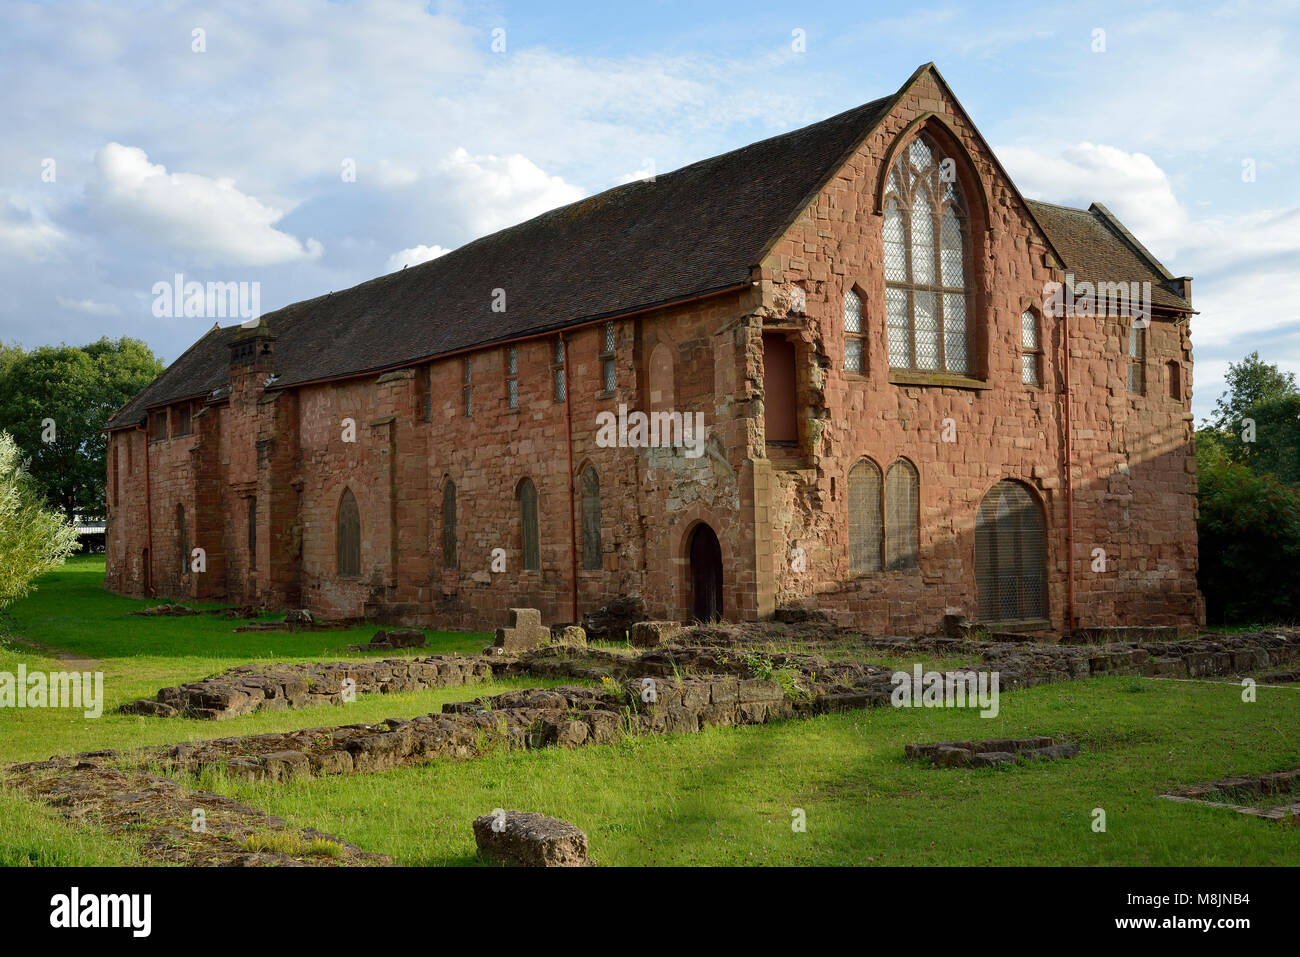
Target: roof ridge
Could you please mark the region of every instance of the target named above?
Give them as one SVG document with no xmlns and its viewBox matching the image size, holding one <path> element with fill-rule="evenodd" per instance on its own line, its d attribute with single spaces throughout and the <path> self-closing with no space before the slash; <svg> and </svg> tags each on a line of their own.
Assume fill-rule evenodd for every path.
<svg viewBox="0 0 1300 957">
<path fill-rule="evenodd" d="M 1147 261 L 1160 276 L 1167 282 L 1172 282 L 1175 278 L 1159 260 L 1139 241 L 1128 230 L 1101 202 L 1093 202 L 1090 206 L 1088 212 L 1098 217 L 1111 231 L 1132 248 L 1134 252 Z"/>
</svg>

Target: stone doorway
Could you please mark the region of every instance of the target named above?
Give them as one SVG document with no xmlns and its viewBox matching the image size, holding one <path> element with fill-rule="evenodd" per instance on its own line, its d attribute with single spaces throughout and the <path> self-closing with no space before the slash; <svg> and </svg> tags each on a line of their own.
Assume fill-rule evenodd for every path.
<svg viewBox="0 0 1300 957">
<path fill-rule="evenodd" d="M 721 619 L 723 611 L 722 562 L 720 543 L 712 528 L 704 523 L 699 523 L 691 534 L 689 553 L 691 593 L 691 616 L 694 621 L 706 622 Z"/>
</svg>

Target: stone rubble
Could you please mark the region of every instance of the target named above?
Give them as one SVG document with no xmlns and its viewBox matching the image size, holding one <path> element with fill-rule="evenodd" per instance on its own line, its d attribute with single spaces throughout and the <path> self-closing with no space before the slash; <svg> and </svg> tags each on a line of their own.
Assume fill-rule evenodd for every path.
<svg viewBox="0 0 1300 957">
<path fill-rule="evenodd" d="M 1023 759 L 1057 759 L 1072 758 L 1079 753 L 1079 745 L 1074 742 L 1057 742 L 1045 735 L 1021 739 L 992 739 L 981 741 L 956 741 L 906 745 L 904 751 L 906 758 L 927 760 L 937 767 L 989 767 L 1014 763 Z"/>
<path fill-rule="evenodd" d="M 115 752 L 100 751 L 36 762 L 16 764 L 0 769 L 0 778 L 28 796 L 57 808 L 69 820 L 92 822 L 115 834 L 142 837 L 142 854 L 153 863 L 195 866 L 370 866 L 391 864 L 388 856 L 364 852 L 353 844 L 311 828 L 293 829 L 282 819 L 223 796 L 186 788 L 176 781 L 141 770 L 114 767 Z M 290 850 L 267 850 L 263 841 L 268 845 Z"/>
<path fill-rule="evenodd" d="M 469 657 L 439 655 L 435 656 L 308 664 L 241 665 L 209 678 L 159 690 L 156 700 L 142 699 L 121 706 L 122 713 L 174 717 L 181 714 L 194 718 L 221 720 L 263 710 L 288 710 L 327 704 L 342 705 L 345 680 L 352 679 L 355 694 L 388 694 L 473 684 L 493 678 L 494 667 L 485 660 Z"/>
</svg>

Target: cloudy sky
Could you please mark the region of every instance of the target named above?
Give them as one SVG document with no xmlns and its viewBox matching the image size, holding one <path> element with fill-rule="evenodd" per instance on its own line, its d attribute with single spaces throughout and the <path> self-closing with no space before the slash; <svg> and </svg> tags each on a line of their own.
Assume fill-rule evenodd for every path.
<svg viewBox="0 0 1300 957">
<path fill-rule="evenodd" d="M 212 320 L 154 317 L 152 286 L 181 273 L 188 281 L 260 282 L 262 311 L 371 278 L 652 170 L 662 172 L 819 119 L 896 90 L 919 64 L 934 60 L 1026 196 L 1069 205 L 1107 204 L 1175 275 L 1194 276 L 1197 419 L 1211 410 L 1227 363 L 1251 351 L 1300 373 L 1300 187 L 1297 183 L 1300 9 L 1293 3 L 881 3 L 569 2 L 428 3 L 382 0 L 244 3 L 10 2 L 0 10 L 0 337 L 28 346 L 127 334 L 145 339 L 167 361 L 179 355 Z"/>
</svg>

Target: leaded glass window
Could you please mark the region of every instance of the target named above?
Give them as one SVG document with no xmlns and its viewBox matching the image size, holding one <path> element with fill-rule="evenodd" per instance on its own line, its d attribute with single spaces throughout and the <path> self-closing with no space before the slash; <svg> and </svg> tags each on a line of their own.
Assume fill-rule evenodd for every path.
<svg viewBox="0 0 1300 957">
<path fill-rule="evenodd" d="M 969 270 L 966 243 L 966 213 L 961 187 L 929 138 L 921 134 L 902 152 L 891 169 L 884 199 L 883 251 L 886 286 L 886 319 L 890 368 L 905 370 L 965 374 L 970 373 Z"/>
</svg>

